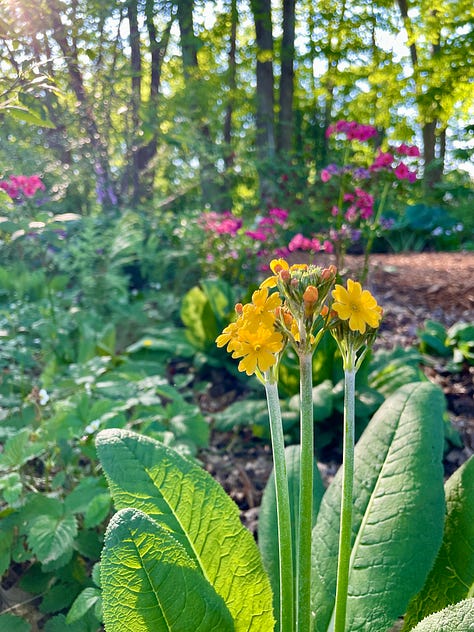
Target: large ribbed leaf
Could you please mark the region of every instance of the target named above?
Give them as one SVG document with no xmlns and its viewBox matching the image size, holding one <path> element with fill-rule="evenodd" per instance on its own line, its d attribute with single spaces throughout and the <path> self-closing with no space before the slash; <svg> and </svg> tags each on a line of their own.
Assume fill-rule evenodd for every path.
<svg viewBox="0 0 474 632">
<path fill-rule="evenodd" d="M 166 531 L 144 513 L 133 509 L 125 509 L 118 512 L 111 521 L 106 532 L 104 548 L 101 560 L 101 580 L 103 592 L 103 603 L 104 621 L 107 632 L 210 632 L 230 632 L 234 630 L 232 618 L 222 599 L 215 591 L 180 544 Z"/>
<path fill-rule="evenodd" d="M 268 577 L 264 571 L 258 549 L 252 536 L 241 524 L 237 507 L 220 486 L 207 472 L 157 441 L 124 430 L 113 429 L 100 432 L 97 438 L 97 450 L 117 509 L 132 507 L 143 511 L 172 533 L 207 580 L 224 600 L 235 622 L 235 629 L 247 632 L 273 629 L 272 595 Z"/>
<path fill-rule="evenodd" d="M 276 501 L 274 476 L 272 472 L 265 489 L 259 513 L 258 530 L 258 541 L 265 568 L 269 574 L 274 596 L 274 611 L 279 613 L 279 588 L 280 584 L 279 571 L 279 558 Z M 286 465 L 289 489 L 291 521 L 293 527 L 293 536 L 297 532 L 296 526 L 299 507 L 300 448 L 297 444 L 285 448 Z M 314 525 L 324 491 L 324 487 L 316 461 L 314 465 L 313 488 L 313 523 Z M 296 541 L 293 541 L 293 560 L 296 561 Z"/>
<path fill-rule="evenodd" d="M 441 390 L 429 383 L 413 383 L 404 386 L 388 399 L 376 413 L 356 446 L 354 488 L 353 548 L 351 555 L 346 632 L 384 632 L 405 610 L 409 600 L 423 585 L 441 543 L 444 514 L 443 470 L 442 465 L 444 399 Z M 314 631 L 325 632 L 330 629 L 335 597 L 341 489 L 341 478 L 339 472 L 324 496 L 313 533 L 313 608 L 316 614 Z"/>
<path fill-rule="evenodd" d="M 422 590 L 411 602 L 405 616 L 404 630 L 411 630 L 417 622 L 431 614 L 473 595 L 474 591 L 474 458 L 473 456 L 450 477 L 445 486 L 446 502 L 446 515 L 443 542 L 435 563 Z"/>
<path fill-rule="evenodd" d="M 474 632 L 474 599 L 471 598 L 450 606 L 428 617 L 420 622 L 413 630 L 413 632 Z"/>
</svg>

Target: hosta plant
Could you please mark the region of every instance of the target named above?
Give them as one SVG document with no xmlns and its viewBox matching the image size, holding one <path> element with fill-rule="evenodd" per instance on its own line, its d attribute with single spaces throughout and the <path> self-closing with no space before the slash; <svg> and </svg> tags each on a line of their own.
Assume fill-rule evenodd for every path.
<svg viewBox="0 0 474 632">
<path fill-rule="evenodd" d="M 110 428 L 99 433 L 96 447 L 117 511 L 107 528 L 101 564 L 104 621 L 107 632 L 154 630 L 180 632 L 208 631 L 299 632 L 387 632 L 408 609 L 405 630 L 461 629 L 455 625 L 461 620 L 467 631 L 474 623 L 471 598 L 474 581 L 471 514 L 474 485 L 472 460 L 448 483 L 445 502 L 442 461 L 444 399 L 441 390 L 428 382 L 408 383 L 391 395 L 376 412 L 354 450 L 355 375 L 375 337 L 383 314 L 375 299 L 355 281 L 349 280 L 346 287 L 335 283 L 337 270 L 309 265 L 288 265 L 283 259 L 271 262 L 272 275 L 255 291 L 249 304 L 236 304 L 236 318 L 216 340 L 239 360 L 239 369 L 261 380 L 267 396 L 274 469 L 264 495 L 259 526 L 260 554 L 252 537 L 241 524 L 237 508 L 217 483 L 195 463 L 155 440 L 121 429 Z M 325 492 L 319 477 L 313 450 L 312 356 L 324 331 L 332 333 L 342 354 L 345 382 L 343 466 Z M 278 390 L 278 366 L 287 345 L 294 349 L 300 361 L 300 446 L 285 449 Z"/>
</svg>

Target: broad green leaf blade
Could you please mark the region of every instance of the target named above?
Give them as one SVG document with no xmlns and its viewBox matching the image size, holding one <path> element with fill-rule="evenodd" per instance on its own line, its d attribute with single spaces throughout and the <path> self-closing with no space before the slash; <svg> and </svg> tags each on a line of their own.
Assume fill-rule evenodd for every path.
<svg viewBox="0 0 474 632">
<path fill-rule="evenodd" d="M 274 612 L 279 612 L 279 599 L 280 585 L 277 516 L 274 474 L 272 472 L 265 488 L 259 513 L 258 530 L 258 541 L 264 565 L 269 575 L 274 595 Z M 290 501 L 291 522 L 293 526 L 293 535 L 298 531 L 296 527 L 299 507 L 300 448 L 297 444 L 285 448 L 286 463 Z M 313 525 L 314 525 L 324 491 L 324 486 L 316 462 L 314 462 L 313 489 Z M 296 561 L 296 543 L 295 538 L 292 543 L 293 551 L 293 560 Z"/>
<path fill-rule="evenodd" d="M 230 632 L 234 630 L 232 618 L 222 599 L 202 575 L 194 562 L 172 535 L 144 513 L 133 509 L 123 509 L 113 517 L 107 529 L 101 563 L 104 621 L 107 632 L 172 632 Z"/>
<path fill-rule="evenodd" d="M 96 440 L 98 455 L 107 477 L 116 508 L 133 507 L 146 513 L 171 532 L 195 562 L 204 576 L 224 600 L 235 622 L 236 630 L 248 631 L 273 630 L 272 595 L 268 578 L 264 570 L 257 546 L 252 536 L 241 524 L 237 507 L 220 486 L 207 472 L 157 441 L 124 430 L 110 429 L 99 433 Z"/>
<path fill-rule="evenodd" d="M 45 514 L 38 516 L 30 526 L 28 534 L 28 542 L 32 551 L 37 557 L 40 562 L 45 563 L 52 562 L 64 557 L 64 563 L 67 563 L 72 555 L 74 539 L 77 534 L 77 524 L 76 519 L 73 515 L 67 514 L 60 517 Z"/>
<path fill-rule="evenodd" d="M 441 543 L 444 513 L 443 471 L 442 464 L 444 399 L 441 390 L 429 383 L 412 383 L 401 388 L 384 403 L 375 415 L 356 446 L 355 457 L 353 535 L 353 549 L 351 558 L 346 632 L 379 632 L 387 629 L 406 609 L 409 599 L 421 588 L 432 565 Z M 314 631 L 327 632 L 333 615 L 337 565 L 341 486 L 340 471 L 324 496 L 313 533 L 313 608 L 316 614 Z"/>
<path fill-rule="evenodd" d="M 413 632 L 470 632 L 474 631 L 474 599 L 471 598 L 450 606 L 428 617 L 420 622 L 413 630 Z"/>
<path fill-rule="evenodd" d="M 66 620 L 67 623 L 71 623 L 79 620 L 90 610 L 95 607 L 97 603 L 101 601 L 102 596 L 101 589 L 94 587 L 87 587 L 79 594 L 73 603 L 67 615 Z"/>
<path fill-rule="evenodd" d="M 434 565 L 422 590 L 411 602 L 405 616 L 404 630 L 410 630 L 421 620 L 431 614 L 473 595 L 474 591 L 474 458 L 473 456 L 450 477 L 445 486 L 446 502 L 446 515 L 443 542 Z"/>
<path fill-rule="evenodd" d="M 6 632 L 31 632 L 31 625 L 26 621 L 18 616 L 7 613 L 5 614 L 0 614 L 0 629 Z"/>
</svg>

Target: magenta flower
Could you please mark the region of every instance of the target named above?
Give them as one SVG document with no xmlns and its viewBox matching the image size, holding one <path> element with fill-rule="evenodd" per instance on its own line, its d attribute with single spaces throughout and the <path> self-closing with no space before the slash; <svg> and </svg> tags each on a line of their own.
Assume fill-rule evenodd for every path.
<svg viewBox="0 0 474 632">
<path fill-rule="evenodd" d="M 383 152 L 379 149 L 377 155 L 373 163 L 370 167 L 370 170 L 374 171 L 387 168 L 391 166 L 395 157 L 391 153 L 387 152 Z"/>
<path fill-rule="evenodd" d="M 245 234 L 246 235 L 252 239 L 263 242 L 267 239 L 268 235 L 267 233 L 260 229 L 258 229 L 254 231 L 246 231 Z"/>
<path fill-rule="evenodd" d="M 408 167 L 402 162 L 394 169 L 395 176 L 400 180 L 408 180 L 412 184 L 416 179 L 416 172 L 410 171 Z"/>
<path fill-rule="evenodd" d="M 407 144 L 403 143 L 395 150 L 399 155 L 404 155 L 410 157 L 420 157 L 420 152 L 418 148 L 419 147 L 406 145 Z"/>
<path fill-rule="evenodd" d="M 361 142 L 365 142 L 377 134 L 376 128 L 370 125 L 363 125 L 353 121 L 340 120 L 327 128 L 326 137 L 329 137 L 334 134 L 344 134 L 348 140 L 358 140 Z"/>
<path fill-rule="evenodd" d="M 278 208 L 272 208 L 269 212 L 270 217 L 274 218 L 281 224 L 285 222 L 288 218 L 289 212 L 286 210 Z"/>
<path fill-rule="evenodd" d="M 330 180 L 332 176 L 330 172 L 326 169 L 323 169 L 321 172 L 321 181 L 325 183 L 329 181 Z"/>
<path fill-rule="evenodd" d="M 18 199 L 22 194 L 28 198 L 33 197 L 38 190 L 45 190 L 46 188 L 39 175 L 26 176 L 22 175 L 17 176 L 11 175 L 8 182 L 5 180 L 0 182 L 0 188 L 4 190 L 8 194 L 11 199 Z"/>
</svg>

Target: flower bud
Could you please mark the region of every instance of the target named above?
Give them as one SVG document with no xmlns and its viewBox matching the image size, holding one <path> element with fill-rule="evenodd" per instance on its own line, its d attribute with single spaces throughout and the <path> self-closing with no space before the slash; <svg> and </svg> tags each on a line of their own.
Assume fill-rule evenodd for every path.
<svg viewBox="0 0 474 632">
<path fill-rule="evenodd" d="M 308 286 L 307 286 L 303 294 L 303 300 L 307 303 L 315 303 L 318 299 L 319 294 L 318 290 L 315 286 L 311 285 L 310 285 Z"/>
</svg>

